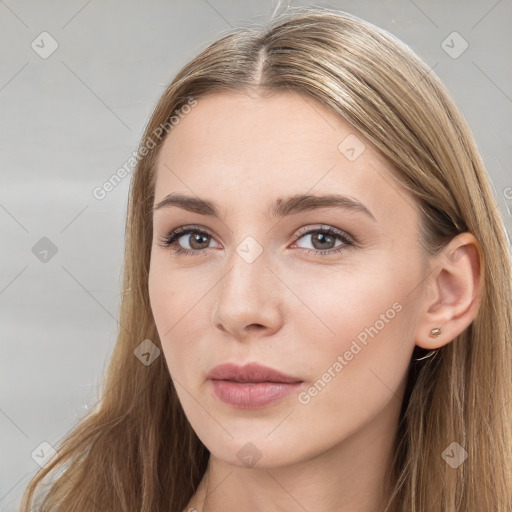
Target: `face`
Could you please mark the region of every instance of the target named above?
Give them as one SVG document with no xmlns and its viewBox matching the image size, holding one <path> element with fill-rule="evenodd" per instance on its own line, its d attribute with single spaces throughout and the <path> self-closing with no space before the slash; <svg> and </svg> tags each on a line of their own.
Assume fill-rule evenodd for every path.
<svg viewBox="0 0 512 512">
<path fill-rule="evenodd" d="M 213 456 L 235 466 L 245 466 L 244 454 L 259 459 L 259 468 L 284 465 L 311 458 L 338 446 L 357 434 L 391 436 L 403 394 L 405 378 L 414 345 L 414 332 L 424 272 L 418 240 L 418 215 L 412 199 L 393 180 L 391 165 L 360 133 L 310 98 L 288 92 L 263 98 L 231 93 L 215 93 L 198 98 L 198 103 L 169 134 L 159 154 L 154 206 L 153 237 L 149 283 L 150 302 L 167 365 L 189 423 Z M 209 372 L 222 363 L 241 365 L 256 362 L 292 377 L 296 384 L 284 384 L 276 377 L 254 374 L 252 385 L 208 379 Z M 212 202 L 214 210 L 201 203 L 189 208 L 165 200 L 168 194 Z M 342 196 L 341 200 L 315 204 L 311 199 L 289 200 L 297 196 Z"/>
</svg>

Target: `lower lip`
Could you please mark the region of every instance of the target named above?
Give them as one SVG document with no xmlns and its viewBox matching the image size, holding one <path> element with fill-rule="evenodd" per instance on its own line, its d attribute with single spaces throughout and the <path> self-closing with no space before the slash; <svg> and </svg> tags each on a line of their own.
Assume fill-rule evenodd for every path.
<svg viewBox="0 0 512 512">
<path fill-rule="evenodd" d="M 270 382 L 248 383 L 243 383 L 225 380 L 211 380 L 215 395 L 223 402 L 237 408 L 244 409 L 254 409 L 261 408 L 276 402 L 297 391 L 302 383 L 277 383 Z"/>
</svg>

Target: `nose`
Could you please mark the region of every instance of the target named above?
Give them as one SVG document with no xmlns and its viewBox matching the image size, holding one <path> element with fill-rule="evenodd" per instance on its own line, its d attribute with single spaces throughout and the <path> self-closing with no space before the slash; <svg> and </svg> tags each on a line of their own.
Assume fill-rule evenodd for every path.
<svg viewBox="0 0 512 512">
<path fill-rule="evenodd" d="M 253 261 L 247 260 L 234 250 L 226 265 L 227 272 L 215 289 L 217 293 L 212 321 L 215 327 L 237 339 L 244 340 L 251 336 L 267 336 L 276 332 L 281 327 L 283 320 L 283 309 L 282 305 L 283 285 L 269 266 L 269 262 L 265 250 Z"/>
</svg>

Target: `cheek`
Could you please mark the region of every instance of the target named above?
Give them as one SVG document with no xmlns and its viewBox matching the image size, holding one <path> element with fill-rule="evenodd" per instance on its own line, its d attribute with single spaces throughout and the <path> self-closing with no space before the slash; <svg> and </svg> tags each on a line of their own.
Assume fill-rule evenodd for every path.
<svg viewBox="0 0 512 512">
<path fill-rule="evenodd" d="M 388 270 L 356 277 L 345 275 L 330 280 L 328 287 L 323 279 L 303 287 L 297 292 L 311 308 L 313 312 L 302 307 L 295 317 L 297 323 L 294 328 L 302 345 L 292 352 L 302 355 L 297 359 L 304 364 L 304 374 L 308 376 L 308 386 L 299 397 L 296 420 L 305 424 L 313 418 L 329 418 L 329 422 L 314 423 L 317 434 L 326 439 L 333 439 L 337 436 L 348 436 L 389 406 L 399 407 L 404 381 L 410 358 L 408 334 L 408 322 L 412 319 L 404 300 L 411 289 L 404 274 L 393 275 Z"/>
<path fill-rule="evenodd" d="M 186 276 L 181 272 L 173 270 L 164 254 L 156 253 L 152 259 L 149 273 L 148 284 L 148 288 L 152 312 L 159 332 L 169 333 L 171 335 L 181 318 L 185 320 L 187 311 L 192 309 L 195 296 L 197 300 L 198 287 L 197 284 L 187 282 Z M 166 341 L 162 338 L 162 342 Z"/>
<path fill-rule="evenodd" d="M 172 344 L 172 340 L 176 339 L 176 331 L 178 330 L 180 314 L 179 303 L 183 304 L 183 301 L 179 302 L 178 297 L 183 298 L 182 294 L 177 295 L 177 290 L 179 290 L 179 283 L 175 282 L 171 285 L 168 272 L 163 265 L 159 265 L 157 260 L 152 260 L 148 282 L 148 289 L 152 313 L 169 370 L 173 373 L 174 360 L 179 359 L 174 350 L 169 350 Z M 171 359 L 170 354 L 174 355 Z"/>
<path fill-rule="evenodd" d="M 178 272 L 171 272 L 164 264 L 158 265 L 156 261 L 152 263 L 149 276 L 148 287 L 151 308 L 165 358 L 171 375 L 178 376 L 185 372 L 185 368 L 195 368 L 200 358 L 198 347 L 201 338 L 204 334 L 204 325 L 208 315 L 204 308 L 206 303 L 204 296 L 209 290 L 204 280 L 194 280 L 193 276 Z"/>
<path fill-rule="evenodd" d="M 405 303 L 408 294 L 412 288 L 410 284 L 414 279 L 396 267 L 384 264 L 380 266 L 372 265 L 372 271 L 364 272 L 332 272 L 327 279 L 323 277 L 309 280 L 302 280 L 293 290 L 301 300 L 301 304 L 296 304 L 296 313 L 294 317 L 294 332 L 300 333 L 301 351 L 309 355 L 304 360 L 307 369 L 306 374 L 314 376 L 331 367 L 342 355 L 345 367 L 367 367 L 378 366 L 393 367 L 392 361 L 396 360 L 399 367 L 407 363 L 412 317 Z"/>
</svg>

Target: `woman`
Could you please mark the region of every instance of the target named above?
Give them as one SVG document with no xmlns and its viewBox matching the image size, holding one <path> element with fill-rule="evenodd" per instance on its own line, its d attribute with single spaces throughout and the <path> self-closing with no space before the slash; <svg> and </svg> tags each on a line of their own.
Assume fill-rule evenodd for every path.
<svg viewBox="0 0 512 512">
<path fill-rule="evenodd" d="M 434 512 L 511 510 L 511 268 L 505 232 L 473 134 L 439 80 L 409 48 L 388 33 L 353 16 L 320 8 L 292 9 L 264 29 L 238 29 L 214 42 L 180 71 L 161 98 L 145 130 L 131 187 L 126 234 L 125 274 L 119 335 L 98 408 L 79 424 L 58 449 L 58 455 L 33 479 L 24 496 L 23 510 L 28 512 L 36 486 L 50 475 L 49 489 L 36 510 L 182 511 L 279 510 Z"/>
</svg>

